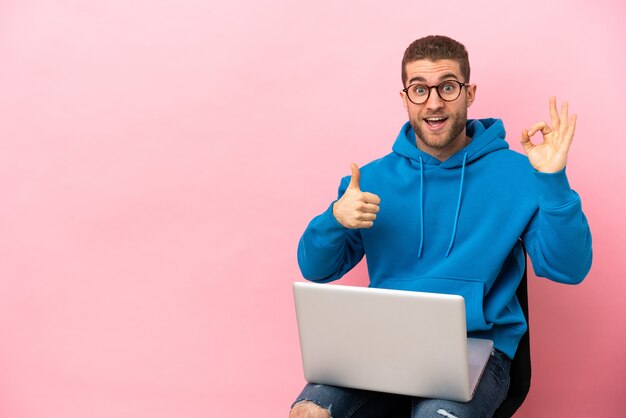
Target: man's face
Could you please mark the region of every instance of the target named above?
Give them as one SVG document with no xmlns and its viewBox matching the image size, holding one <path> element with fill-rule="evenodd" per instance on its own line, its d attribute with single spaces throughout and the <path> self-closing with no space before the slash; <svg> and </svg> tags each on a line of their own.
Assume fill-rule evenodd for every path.
<svg viewBox="0 0 626 418">
<path fill-rule="evenodd" d="M 461 87 L 461 94 L 456 100 L 449 102 L 443 100 L 437 93 L 436 88 L 431 90 L 427 101 L 421 104 L 415 104 L 410 101 L 405 92 L 400 92 L 408 114 L 410 123 L 416 134 L 417 147 L 434 156 L 443 156 L 448 157 L 466 144 L 465 126 L 467 119 L 467 109 L 474 101 L 476 85 Z M 455 80 L 461 82 L 466 82 L 461 74 L 459 63 L 455 60 L 444 59 L 435 61 L 425 60 L 419 60 L 406 64 L 407 81 L 405 87 L 414 84 L 420 84 L 428 86 L 435 86 L 446 80 Z"/>
</svg>

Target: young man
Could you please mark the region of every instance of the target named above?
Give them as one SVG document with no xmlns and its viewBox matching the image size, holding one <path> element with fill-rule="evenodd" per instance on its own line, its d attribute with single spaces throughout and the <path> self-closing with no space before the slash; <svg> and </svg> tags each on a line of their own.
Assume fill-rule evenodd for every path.
<svg viewBox="0 0 626 418">
<path fill-rule="evenodd" d="M 583 280 L 592 265 L 591 234 L 577 194 L 570 188 L 565 171 L 567 155 L 574 133 L 576 116 L 568 117 L 568 103 L 563 103 L 559 113 L 555 97 L 549 101 L 550 123 L 540 122 L 522 132 L 521 138 L 527 157 L 509 150 L 502 121 L 495 119 L 467 120 L 467 110 L 476 98 L 476 85 L 470 84 L 470 68 L 465 47 L 452 39 L 441 36 L 429 36 L 415 41 L 406 49 L 402 63 L 403 90 L 399 93 L 410 119 L 401 129 L 389 154 L 360 168 L 352 164 L 352 176 L 342 179 L 337 200 L 323 213 L 312 220 L 300 240 L 298 251 L 299 265 L 305 278 L 318 282 L 329 282 L 340 278 L 366 255 L 371 287 L 458 294 L 464 296 L 466 303 L 468 336 L 493 340 L 495 348 L 472 401 L 464 403 L 432 399 L 411 399 L 412 417 L 441 416 L 468 417 L 491 416 L 506 396 L 509 383 L 509 366 L 527 326 L 515 293 L 524 269 L 523 241 L 536 274 L 558 282 L 576 284 Z M 290 417 L 382 417 L 406 397 L 321 385 L 307 385 L 294 404 Z M 540 131 L 544 142 L 535 146 L 529 138 Z"/>
</svg>

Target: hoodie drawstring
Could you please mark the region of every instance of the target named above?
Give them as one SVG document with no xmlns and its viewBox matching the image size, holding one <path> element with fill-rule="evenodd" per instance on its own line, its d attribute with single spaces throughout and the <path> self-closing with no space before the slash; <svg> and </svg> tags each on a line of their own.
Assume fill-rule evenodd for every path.
<svg viewBox="0 0 626 418">
<path fill-rule="evenodd" d="M 423 162 L 422 157 L 418 155 L 418 159 L 420 164 L 420 241 L 418 253 L 418 258 L 421 258 L 422 251 L 423 247 L 424 237 L 424 209 L 423 205 L 424 189 L 424 183 Z"/>
<path fill-rule="evenodd" d="M 459 192 L 457 206 L 453 227 L 452 234 L 448 249 L 446 253 L 446 258 L 450 253 L 452 248 L 455 240 L 458 223 L 459 216 L 461 204 L 462 195 L 464 180 L 464 176 L 467 157 L 467 150 L 464 155 L 462 166 Z"/>
</svg>

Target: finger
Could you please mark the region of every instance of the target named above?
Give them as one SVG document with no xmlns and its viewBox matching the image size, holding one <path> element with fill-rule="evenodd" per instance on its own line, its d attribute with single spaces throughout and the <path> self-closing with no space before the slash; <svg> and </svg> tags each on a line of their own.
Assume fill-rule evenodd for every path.
<svg viewBox="0 0 626 418">
<path fill-rule="evenodd" d="M 577 117 L 576 115 L 572 115 L 570 118 L 569 125 L 565 137 L 566 135 L 566 140 L 571 143 L 572 140 L 575 132 L 575 128 Z"/>
<path fill-rule="evenodd" d="M 371 228 L 373 225 L 373 221 L 363 221 L 359 223 L 358 228 Z"/>
<path fill-rule="evenodd" d="M 520 141 L 524 149 L 527 154 L 533 149 L 535 145 L 532 143 L 528 134 L 528 130 L 524 129 L 520 138 Z"/>
<path fill-rule="evenodd" d="M 379 212 L 380 211 L 380 207 L 378 205 L 369 203 L 367 203 L 363 206 L 362 211 L 365 213 L 372 213 L 374 214 Z"/>
<path fill-rule="evenodd" d="M 560 128 L 560 132 L 566 132 L 568 127 L 568 121 L 569 117 L 568 112 L 568 102 L 566 101 L 562 103 L 561 110 L 559 126 Z"/>
<path fill-rule="evenodd" d="M 378 205 L 379 205 L 381 201 L 380 197 L 375 194 L 367 192 L 363 192 L 363 201 L 367 203 Z"/>
<path fill-rule="evenodd" d="M 541 122 L 534 124 L 528 131 L 528 136 L 531 137 L 537 132 L 540 131 L 544 136 L 552 132 L 552 131 L 549 125 L 545 122 Z"/>
<path fill-rule="evenodd" d="M 551 121 L 551 124 L 554 129 L 558 129 L 560 120 L 559 119 L 559 115 L 557 109 L 556 102 L 556 98 L 555 96 L 551 96 L 549 100 L 549 105 Z"/>
<path fill-rule="evenodd" d="M 376 214 L 372 213 L 363 213 L 359 215 L 358 218 L 361 221 L 374 221 L 376 218 Z"/>
<path fill-rule="evenodd" d="M 352 163 L 351 168 L 352 173 L 350 182 L 348 187 L 351 188 L 355 189 L 360 190 L 360 171 L 358 166 L 354 163 Z"/>
<path fill-rule="evenodd" d="M 525 145 L 530 142 L 530 139 L 528 130 L 524 129 L 522 132 L 520 139 L 520 142 L 524 145 Z"/>
</svg>

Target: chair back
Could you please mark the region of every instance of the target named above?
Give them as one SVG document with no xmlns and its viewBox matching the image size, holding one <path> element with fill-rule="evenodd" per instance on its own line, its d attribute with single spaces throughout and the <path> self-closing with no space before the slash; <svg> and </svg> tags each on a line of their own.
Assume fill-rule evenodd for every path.
<svg viewBox="0 0 626 418">
<path fill-rule="evenodd" d="M 521 282 L 516 292 L 517 297 L 525 316 L 528 326 L 528 330 L 521 339 L 515 357 L 511 362 L 510 375 L 510 387 L 506 398 L 493 415 L 494 418 L 510 418 L 522 404 L 530 390 L 531 374 L 530 341 L 529 335 L 530 327 L 528 304 L 527 277 L 527 269 L 526 252 L 524 248 L 525 263 L 525 267 Z"/>
</svg>

